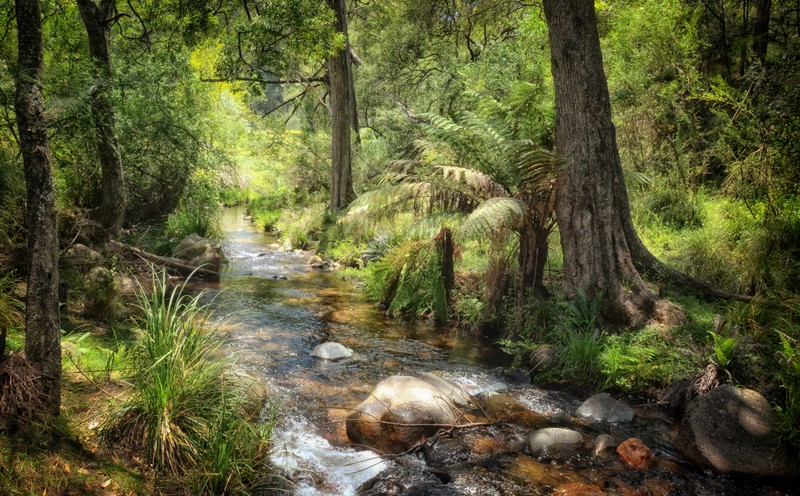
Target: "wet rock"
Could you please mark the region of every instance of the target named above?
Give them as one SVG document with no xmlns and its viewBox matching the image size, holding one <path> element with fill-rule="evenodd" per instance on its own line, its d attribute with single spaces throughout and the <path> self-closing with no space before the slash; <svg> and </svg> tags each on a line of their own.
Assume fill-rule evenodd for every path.
<svg viewBox="0 0 800 496">
<path fill-rule="evenodd" d="M 530 410 L 517 399 L 509 395 L 495 392 L 481 394 L 478 401 L 481 411 L 487 415 L 490 420 L 494 421 L 510 423 L 527 427 L 536 427 L 541 426 L 548 422 L 547 417 Z"/>
<path fill-rule="evenodd" d="M 316 255 L 310 256 L 306 263 L 312 268 L 319 269 L 321 269 L 325 267 L 325 263 L 323 259 Z"/>
<path fill-rule="evenodd" d="M 336 360 L 349 357 L 353 355 L 353 350 L 335 342 L 326 342 L 317 346 L 312 350 L 311 355 L 326 360 Z"/>
<path fill-rule="evenodd" d="M 612 454 L 617 446 L 616 440 L 610 434 L 600 434 L 595 438 L 592 451 L 592 456 L 597 457 L 606 458 Z"/>
<path fill-rule="evenodd" d="M 455 424 L 460 416 L 460 410 L 435 387 L 419 378 L 407 376 L 392 376 L 378 383 L 367 399 L 355 407 L 346 420 L 347 435 L 352 443 L 371 447 L 386 453 L 400 453 L 414 445 L 424 436 L 432 436 L 443 426 Z"/>
<path fill-rule="evenodd" d="M 222 251 L 222 245 L 217 241 L 201 237 L 196 234 L 191 234 L 180 242 L 173 253 L 173 257 L 184 261 L 189 265 L 196 267 L 202 267 L 215 272 L 219 272 L 224 258 Z"/>
<path fill-rule="evenodd" d="M 625 422 L 629 422 L 633 420 L 635 413 L 629 406 L 624 403 L 614 399 L 607 393 L 600 393 L 591 397 L 582 403 L 576 411 L 575 415 L 584 419 L 595 422 L 610 422 L 614 423 Z"/>
<path fill-rule="evenodd" d="M 419 376 L 424 381 L 433 386 L 443 394 L 447 398 L 455 404 L 461 407 L 469 407 L 472 403 L 472 399 L 461 387 L 431 373 L 425 373 Z"/>
<path fill-rule="evenodd" d="M 570 429 L 560 428 L 545 428 L 532 432 L 529 436 L 526 443 L 526 448 L 529 453 L 535 456 L 543 454 L 552 454 L 555 452 L 570 451 L 580 447 L 583 441 L 583 436 L 578 432 Z"/>
<path fill-rule="evenodd" d="M 649 469 L 656 460 L 650 449 L 637 438 L 629 438 L 618 446 L 616 450 L 617 454 L 621 457 L 625 464 L 632 468 L 641 469 Z"/>
<path fill-rule="evenodd" d="M 559 486 L 558 486 L 552 494 L 560 496 L 604 496 L 605 494 L 600 487 L 591 484 L 579 482 L 568 482 Z"/>
<path fill-rule="evenodd" d="M 75 268 L 85 273 L 89 271 L 93 268 L 104 263 L 104 257 L 98 252 L 82 244 L 77 243 L 68 248 L 60 258 L 60 262 L 63 267 Z"/>
<path fill-rule="evenodd" d="M 357 490 L 358 496 L 461 496 L 465 493 L 448 484 L 450 478 L 446 472 L 430 472 L 422 461 L 410 456 L 404 456 L 397 460 L 393 467 L 385 471 L 361 485 Z"/>
<path fill-rule="evenodd" d="M 740 389 L 730 385 L 723 385 L 706 394 L 697 397 L 690 403 L 682 420 L 676 444 L 680 452 L 690 461 L 699 465 L 712 468 L 721 473 L 751 476 L 767 476 L 788 477 L 797 474 L 785 452 L 780 450 L 775 438 L 775 428 L 778 419 L 768 401 L 758 392 L 747 389 Z"/>
</svg>

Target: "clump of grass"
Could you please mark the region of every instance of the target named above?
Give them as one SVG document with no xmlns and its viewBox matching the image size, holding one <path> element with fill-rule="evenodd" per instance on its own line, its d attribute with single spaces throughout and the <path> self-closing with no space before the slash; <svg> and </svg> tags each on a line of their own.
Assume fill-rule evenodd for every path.
<svg viewBox="0 0 800 496">
<path fill-rule="evenodd" d="M 219 351 L 221 339 L 208 328 L 208 311 L 199 301 L 200 296 L 184 295 L 185 283 L 170 290 L 164 275 L 153 274 L 151 292 L 142 291 L 140 298 L 142 314 L 138 321 L 139 335 L 132 352 L 132 362 L 135 371 L 129 396 L 110 413 L 103 428 L 103 435 L 106 440 L 140 453 L 157 471 L 178 478 L 188 478 L 197 491 L 214 494 L 241 491 L 258 484 L 266 462 L 266 450 L 270 436 L 270 427 L 250 424 L 260 412 L 260 406 L 252 396 L 243 380 L 233 373 Z"/>
<path fill-rule="evenodd" d="M 307 249 L 311 247 L 313 240 L 318 239 L 319 234 L 323 231 L 328 218 L 325 204 L 320 203 L 301 209 L 287 209 L 282 212 L 280 218 L 276 223 L 275 226 L 280 235 L 280 241 L 283 247 L 287 249 Z"/>
</svg>

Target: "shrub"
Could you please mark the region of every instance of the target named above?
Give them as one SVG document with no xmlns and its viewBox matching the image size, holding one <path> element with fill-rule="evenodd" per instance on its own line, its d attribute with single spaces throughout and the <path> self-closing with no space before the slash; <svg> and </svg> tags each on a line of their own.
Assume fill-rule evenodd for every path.
<svg viewBox="0 0 800 496">
<path fill-rule="evenodd" d="M 280 242 L 285 249 L 307 249 L 311 247 L 311 243 L 313 239 L 318 239 L 318 235 L 322 232 L 328 219 L 326 205 L 321 203 L 301 209 L 287 209 L 282 211 L 280 219 L 276 224 L 276 228 L 280 233 Z"/>
</svg>

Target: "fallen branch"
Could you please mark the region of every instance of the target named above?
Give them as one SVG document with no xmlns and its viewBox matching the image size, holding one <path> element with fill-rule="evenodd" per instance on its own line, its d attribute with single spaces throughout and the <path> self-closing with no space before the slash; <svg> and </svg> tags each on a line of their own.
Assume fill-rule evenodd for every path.
<svg viewBox="0 0 800 496">
<path fill-rule="evenodd" d="M 119 250 L 129 252 L 147 261 L 153 262 L 173 270 L 185 278 L 190 276 L 214 281 L 219 280 L 219 273 L 211 270 L 200 267 L 195 267 L 187 264 L 181 260 L 171 257 L 164 257 L 146 252 L 136 247 L 113 240 L 109 242 L 109 246 Z"/>
</svg>

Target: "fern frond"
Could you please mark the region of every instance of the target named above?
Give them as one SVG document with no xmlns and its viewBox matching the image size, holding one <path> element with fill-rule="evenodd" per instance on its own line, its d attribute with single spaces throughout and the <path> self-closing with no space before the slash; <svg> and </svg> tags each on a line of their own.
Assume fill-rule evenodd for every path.
<svg viewBox="0 0 800 496">
<path fill-rule="evenodd" d="M 483 200 L 496 197 L 509 197 L 510 193 L 500 184 L 496 182 L 488 175 L 476 170 L 461 167 L 443 166 L 439 166 L 434 170 L 440 173 L 443 179 L 451 184 L 463 184 L 476 194 L 476 196 Z"/>
<path fill-rule="evenodd" d="M 484 202 L 472 212 L 464 222 L 454 233 L 459 240 L 466 240 L 482 238 L 495 238 L 500 232 L 513 230 L 519 227 L 524 215 L 524 206 L 519 200 L 512 198 L 493 198 Z"/>
<path fill-rule="evenodd" d="M 521 189 L 530 192 L 536 193 L 547 192 L 551 190 L 555 187 L 557 176 L 559 172 L 567 164 L 564 160 L 558 157 L 552 152 L 537 148 L 526 151 L 520 154 L 517 164 L 520 172 L 521 182 Z"/>
</svg>

